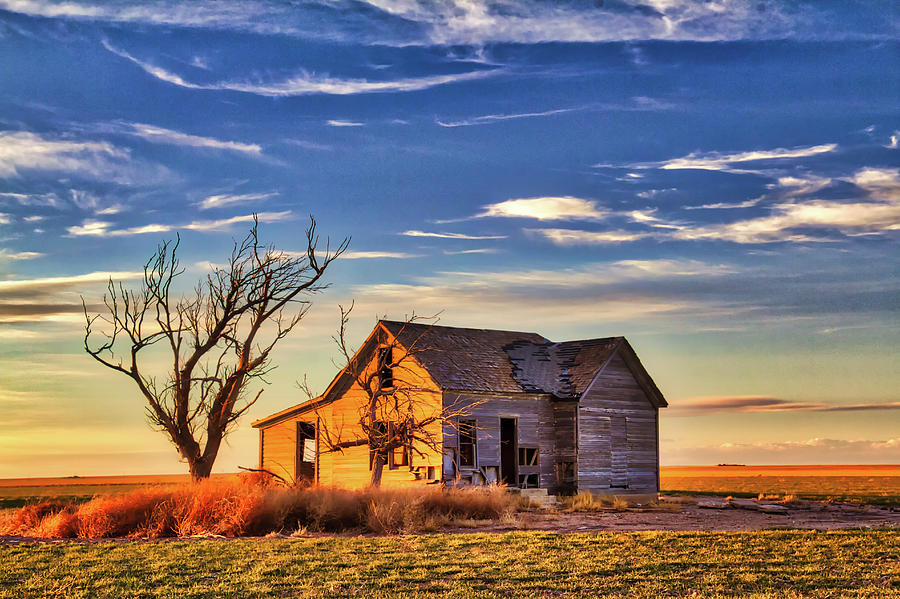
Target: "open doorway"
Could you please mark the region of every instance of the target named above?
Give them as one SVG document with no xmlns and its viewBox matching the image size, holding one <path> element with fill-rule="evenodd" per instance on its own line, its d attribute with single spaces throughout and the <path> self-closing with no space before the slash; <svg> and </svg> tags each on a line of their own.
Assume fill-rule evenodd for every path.
<svg viewBox="0 0 900 599">
<path fill-rule="evenodd" d="M 518 485 L 517 459 L 517 422 L 515 418 L 500 418 L 500 441 L 501 481 L 510 487 L 514 487 Z"/>
<path fill-rule="evenodd" d="M 297 449 L 295 478 L 297 482 L 311 484 L 315 482 L 316 446 L 315 431 L 315 424 L 306 422 L 297 422 Z"/>
</svg>

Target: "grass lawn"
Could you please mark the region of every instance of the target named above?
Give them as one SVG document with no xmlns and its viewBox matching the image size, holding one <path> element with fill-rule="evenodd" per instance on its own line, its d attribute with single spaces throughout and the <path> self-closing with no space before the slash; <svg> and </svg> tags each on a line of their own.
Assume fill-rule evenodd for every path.
<svg viewBox="0 0 900 599">
<path fill-rule="evenodd" d="M 818 532 L 773 530 L 744 533 L 638 533 L 562 534 L 535 532 L 349 538 L 263 539 L 148 542 L 57 543 L 0 545 L 0 597 L 106 597 L 341 596 L 408 597 L 427 596 L 476 597 L 527 597 L 619 595 L 654 597 L 669 595 L 767 597 L 895 597 L 900 596 L 900 530 Z"/>
</svg>

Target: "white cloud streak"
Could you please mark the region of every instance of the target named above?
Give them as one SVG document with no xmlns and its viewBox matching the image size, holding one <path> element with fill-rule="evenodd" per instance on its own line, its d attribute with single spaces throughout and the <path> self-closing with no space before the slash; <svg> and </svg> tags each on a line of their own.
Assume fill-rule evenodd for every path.
<svg viewBox="0 0 900 599">
<path fill-rule="evenodd" d="M 439 232 L 427 232 L 419 230 L 408 230 L 399 234 L 411 237 L 422 237 L 448 239 L 469 240 L 481 240 L 504 239 L 508 236 L 504 235 L 471 235 L 459 233 Z"/>
<path fill-rule="evenodd" d="M 0 261 L 6 260 L 13 261 L 20 261 L 36 259 L 45 256 L 45 254 L 40 252 L 27 251 L 19 252 L 14 252 L 4 249 L 0 249 Z"/>
<path fill-rule="evenodd" d="M 208 84 L 193 83 L 174 73 L 133 56 L 127 52 L 111 45 L 108 41 L 104 41 L 104 46 L 111 52 L 134 63 L 153 77 L 171 84 L 186 88 L 198 90 L 231 91 L 247 93 L 270 97 L 282 97 L 318 94 L 333 95 L 349 95 L 373 93 L 405 92 L 418 91 L 441 85 L 481 79 L 496 75 L 500 69 L 475 71 L 465 73 L 438 75 L 382 81 L 334 77 L 303 72 L 279 81 L 266 82 L 254 81 L 225 81 Z"/>
<path fill-rule="evenodd" d="M 169 232 L 175 230 L 187 230 L 208 232 L 217 231 L 225 231 L 235 224 L 252 222 L 255 216 L 251 214 L 216 220 L 196 221 L 181 225 L 165 224 L 150 224 L 139 226 L 119 229 L 113 228 L 113 223 L 91 219 L 86 220 L 80 225 L 72 226 L 67 229 L 69 236 L 116 237 Z M 290 219 L 293 215 L 291 211 L 284 211 L 280 212 L 263 212 L 255 214 L 259 222 L 277 222 Z"/>
<path fill-rule="evenodd" d="M 442 252 L 446 255 L 455 255 L 478 254 L 489 254 L 498 253 L 499 250 L 492 248 L 473 248 L 475 249 L 459 250 L 460 251 L 445 250 Z"/>
<path fill-rule="evenodd" d="M 574 111 L 579 109 L 571 108 L 557 109 L 538 112 L 507 114 L 496 114 L 479 116 L 455 121 L 449 121 L 437 119 L 435 123 L 442 127 L 450 128 L 470 126 L 486 125 L 509 120 L 533 118 L 555 115 Z"/>
<path fill-rule="evenodd" d="M 364 43 L 395 45 L 454 45 L 481 46 L 495 42 L 530 43 L 553 42 L 600 42 L 634 40 L 722 41 L 768 39 L 876 39 L 891 35 L 890 28 L 856 30 L 853 23 L 836 22 L 831 14 L 812 3 L 782 9 L 778 3 L 761 4 L 748 0 L 648 0 L 613 3 L 545 3 L 532 0 L 449 0 L 438 3 L 413 0 L 368 0 L 369 9 L 360 11 L 355 3 L 317 3 L 285 4 L 251 0 L 236 2 L 197 0 L 188 5 L 165 1 L 123 2 L 27 0 L 0 0 L 0 7 L 19 13 L 46 17 L 120 23 L 135 23 L 243 31 Z"/>
<path fill-rule="evenodd" d="M 653 233 L 620 230 L 598 231 L 589 231 L 573 229 L 551 228 L 534 228 L 525 230 L 525 232 L 542 236 L 557 245 L 565 246 L 580 245 L 605 245 L 631 242 L 646 238 L 653 237 Z"/>
<path fill-rule="evenodd" d="M 732 412 L 777 413 L 803 411 L 822 412 L 850 412 L 896 410 L 900 409 L 900 402 L 844 403 L 827 403 L 785 399 L 767 396 L 750 396 L 712 396 L 691 398 L 672 403 L 671 406 L 676 415 L 690 415 L 725 412 Z"/>
<path fill-rule="evenodd" d="M 501 217 L 512 218 L 527 218 L 542 221 L 569 220 L 603 220 L 609 215 L 608 211 L 600 207 L 597 202 L 569 196 L 543 197 L 512 199 L 482 207 L 484 211 L 471 218 Z"/>
<path fill-rule="evenodd" d="M 348 251 L 341 254 L 340 258 L 343 260 L 370 259 L 408 259 L 421 257 L 423 255 L 404 252 L 378 251 Z"/>
<path fill-rule="evenodd" d="M 833 233 L 851 236 L 882 234 L 900 230 L 900 169 L 882 168 L 862 168 L 844 179 L 861 189 L 867 197 L 844 200 L 798 199 L 798 196 L 812 194 L 832 184 L 832 178 L 810 176 L 798 177 L 781 176 L 773 187 L 780 191 L 781 201 L 767 207 L 768 215 L 724 223 L 698 224 L 663 220 L 655 215 L 655 210 L 636 210 L 626 213 L 632 222 L 655 230 L 637 230 L 591 231 L 575 229 L 526 229 L 527 232 L 540 235 L 558 245 L 593 245 L 629 242 L 649 238 L 665 241 L 719 240 L 742 244 L 762 244 L 780 242 L 822 242 L 835 240 Z M 686 210 L 747 208 L 759 205 L 763 197 L 737 203 L 719 203 L 682 207 Z M 780 150 L 765 155 L 785 155 Z M 743 160 L 750 160 L 749 154 L 741 154 Z"/>
<path fill-rule="evenodd" d="M 219 208 L 235 204 L 259 201 L 268 199 L 280 195 L 276 192 L 267 192 L 265 193 L 235 194 L 222 194 L 209 196 L 201 201 L 197 205 L 200 210 L 206 210 L 215 208 Z"/>
<path fill-rule="evenodd" d="M 364 126 L 364 123 L 360 122 L 343 120 L 330 120 L 326 121 L 327 126 L 336 127 L 360 127 Z"/>
<path fill-rule="evenodd" d="M 115 180 L 132 179 L 125 176 L 129 168 L 125 163 L 130 157 L 129 151 L 103 141 L 77 141 L 47 138 L 37 134 L 23 131 L 15 132 L 0 132 L 0 177 L 8 178 L 18 176 L 24 171 L 32 170 L 55 171 L 86 175 L 95 178 L 111 178 Z"/>
<path fill-rule="evenodd" d="M 687 210 L 714 209 L 737 209 L 753 207 L 759 204 L 762 198 L 757 198 L 739 202 L 732 203 L 724 202 L 713 203 L 696 206 L 683 206 L 682 209 Z"/>
<path fill-rule="evenodd" d="M 656 168 L 664 170 L 703 170 L 739 173 L 749 173 L 754 171 L 734 166 L 750 163 L 802 158 L 807 158 L 836 151 L 838 146 L 834 143 L 790 148 L 779 148 L 768 150 L 759 150 L 731 153 L 710 152 L 704 153 L 695 152 L 682 157 L 651 163 L 640 163 L 628 165 L 632 168 L 639 168 L 643 169 Z M 597 167 L 609 166 L 598 163 Z"/>
<path fill-rule="evenodd" d="M 259 156 L 262 150 L 261 146 L 232 141 L 226 141 L 208 137 L 194 135 L 141 123 L 129 123 L 125 132 L 143 139 L 152 143 L 166 144 L 236 152 Z"/>
<path fill-rule="evenodd" d="M 107 282 L 110 278 L 117 280 L 142 278 L 144 273 L 133 271 L 98 271 L 79 275 L 9 280 L 0 281 L 0 294 L 42 291 L 55 288 L 69 287 L 87 283 Z"/>
</svg>

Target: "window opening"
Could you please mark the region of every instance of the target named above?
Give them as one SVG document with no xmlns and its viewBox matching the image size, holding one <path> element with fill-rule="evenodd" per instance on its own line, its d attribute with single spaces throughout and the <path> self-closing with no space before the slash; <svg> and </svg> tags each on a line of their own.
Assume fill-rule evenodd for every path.
<svg viewBox="0 0 900 599">
<path fill-rule="evenodd" d="M 528 447 L 519 447 L 519 466 L 524 467 L 539 466 L 539 455 L 538 448 Z"/>
<path fill-rule="evenodd" d="M 391 347 L 383 347 L 378 350 L 379 383 L 381 389 L 392 388 L 394 385 L 393 360 Z"/>
<path fill-rule="evenodd" d="M 476 451 L 476 420 L 460 420 L 458 424 L 459 448 L 459 467 L 475 467 L 477 458 Z"/>
</svg>

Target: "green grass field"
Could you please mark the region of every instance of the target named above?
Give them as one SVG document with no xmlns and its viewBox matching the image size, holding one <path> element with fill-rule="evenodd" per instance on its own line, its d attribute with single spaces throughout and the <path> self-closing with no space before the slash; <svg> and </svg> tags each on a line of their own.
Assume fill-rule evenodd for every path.
<svg viewBox="0 0 900 599">
<path fill-rule="evenodd" d="M 0 597 L 292 597 L 360 596 L 375 597 L 587 597 L 602 594 L 655 597 L 668 595 L 766 597 L 900 597 L 900 531 L 852 531 L 833 532 L 767 531 L 744 533 L 639 533 L 561 534 L 536 532 L 348 538 L 271 539 L 29 544 L 0 545 Z"/>
</svg>

